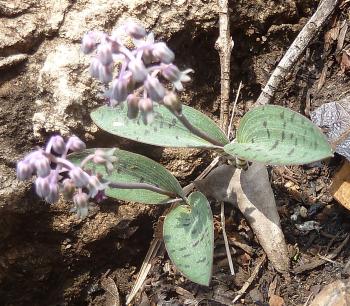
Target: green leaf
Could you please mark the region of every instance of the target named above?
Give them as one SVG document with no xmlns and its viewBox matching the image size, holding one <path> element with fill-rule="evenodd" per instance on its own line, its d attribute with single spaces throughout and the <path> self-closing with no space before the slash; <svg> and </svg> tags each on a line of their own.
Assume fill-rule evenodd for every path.
<svg viewBox="0 0 350 306">
<path fill-rule="evenodd" d="M 145 125 L 142 121 L 140 117 L 132 120 L 128 119 L 127 114 L 127 107 L 118 106 L 116 107 L 102 106 L 92 112 L 91 117 L 95 124 L 104 130 L 112 134 L 137 141 L 158 146 L 171 147 L 209 148 L 214 147 L 211 143 L 193 134 L 167 109 L 163 106 L 154 106 L 155 118 L 151 124 Z M 183 106 L 183 113 L 191 123 L 193 125 L 221 143 L 225 144 L 229 143 L 228 139 L 218 126 L 212 120 L 202 113 L 188 106 Z"/>
<path fill-rule="evenodd" d="M 180 205 L 174 209 L 166 216 L 163 227 L 163 236 L 166 248 L 170 258 L 177 269 L 183 273 L 187 278 L 196 283 L 208 286 L 210 282 L 212 273 L 214 242 L 214 237 L 213 218 L 210 206 L 205 196 L 199 192 L 194 192 L 189 197 L 190 207 L 185 205 Z"/>
<path fill-rule="evenodd" d="M 180 197 L 184 197 L 183 191 L 177 179 L 166 169 L 161 165 L 150 159 L 141 155 L 118 149 L 116 149 L 114 153 L 118 160 L 114 165 L 114 169 L 111 174 L 107 174 L 105 167 L 101 165 L 96 165 L 91 162 L 89 162 L 85 168 L 90 169 L 95 168 L 97 172 L 103 175 L 103 178 L 113 183 L 119 182 L 126 183 L 147 183 L 162 188 L 162 189 L 176 194 Z M 105 191 L 107 196 L 122 200 L 150 204 L 162 204 L 170 200 L 168 196 L 144 189 L 130 189 L 108 188 Z M 78 165 L 88 154 L 93 154 L 96 149 L 87 149 L 82 152 L 69 155 L 69 159 Z M 112 150 L 110 149 L 102 149 L 105 150 Z"/>
<path fill-rule="evenodd" d="M 309 163 L 333 156 L 331 147 L 327 140 L 318 127 L 305 117 L 284 107 L 269 105 L 255 108 L 247 113 L 242 119 L 238 128 L 236 142 L 226 145 L 223 149 L 229 154 L 247 160 L 261 162 L 267 164 L 283 164 L 288 165 Z"/>
</svg>

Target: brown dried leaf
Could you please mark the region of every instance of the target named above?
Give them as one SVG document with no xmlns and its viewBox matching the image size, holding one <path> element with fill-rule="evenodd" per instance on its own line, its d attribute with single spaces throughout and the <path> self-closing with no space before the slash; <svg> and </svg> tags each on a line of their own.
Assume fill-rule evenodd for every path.
<svg viewBox="0 0 350 306">
<path fill-rule="evenodd" d="M 334 20 L 333 23 L 333 27 L 326 32 L 324 36 L 324 39 L 325 51 L 328 51 L 333 42 L 337 40 L 339 35 L 340 27 L 340 22 L 336 20 Z"/>
<path fill-rule="evenodd" d="M 350 71 L 350 54 L 349 50 L 343 50 L 341 58 L 340 66 L 342 73 L 346 73 L 349 69 Z"/>
<path fill-rule="evenodd" d="M 277 295 L 272 294 L 269 300 L 269 306 L 285 306 L 285 303 L 283 298 Z"/>
<path fill-rule="evenodd" d="M 248 221 L 269 259 L 277 271 L 284 272 L 289 269 L 289 260 L 284 237 L 280 224 L 280 219 L 277 210 L 274 196 L 267 171 L 264 165 L 257 163 L 252 163 L 248 170 L 244 171 L 228 165 L 223 165 L 217 168 L 213 171 L 204 179 L 198 182 L 195 182 L 195 186 L 206 195 L 213 197 L 219 201 L 224 201 L 235 204 L 237 202 L 238 207 Z"/>
<path fill-rule="evenodd" d="M 212 171 L 210 173 L 205 179 L 199 180 L 194 181 L 195 187 L 203 193 L 207 197 L 216 199 L 218 201 L 222 201 L 227 202 L 232 204 L 236 204 L 236 199 L 235 194 L 232 188 L 232 178 L 235 172 L 236 168 L 232 166 L 227 165 L 223 165 L 216 168 Z"/>
<path fill-rule="evenodd" d="M 103 276 L 101 279 L 101 286 L 106 292 L 106 306 L 118 306 L 120 305 L 120 301 L 118 289 L 113 279 L 110 277 Z"/>
</svg>

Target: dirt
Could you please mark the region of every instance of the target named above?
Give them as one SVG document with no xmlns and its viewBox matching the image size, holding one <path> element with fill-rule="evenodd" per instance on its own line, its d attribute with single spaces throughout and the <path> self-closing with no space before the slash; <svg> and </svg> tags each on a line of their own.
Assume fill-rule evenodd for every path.
<svg viewBox="0 0 350 306">
<path fill-rule="evenodd" d="M 1 56 L 21 52 L 29 52 L 30 59 L 0 72 L 0 173 L 0 242 L 0 297 L 2 305 L 107 305 L 107 294 L 101 285 L 101 280 L 106 273 L 115 281 L 123 304 L 133 285 L 154 234 L 158 219 L 162 214 L 164 208 L 110 200 L 96 206 L 90 216 L 84 220 L 77 220 L 69 210 L 69 204 L 63 201 L 52 207 L 36 198 L 30 183 L 18 183 L 15 178 L 15 162 L 36 145 L 42 145 L 51 131 L 42 130 L 42 137 L 34 137 L 32 117 L 37 110 L 36 100 L 44 98 L 47 93 L 40 91 L 34 79 L 44 64 L 47 55 L 46 46 L 65 36 L 55 27 L 46 31 L 35 31 L 35 39 L 27 39 L 10 46 L 1 46 Z M 343 161 L 338 155 L 333 161 L 320 167 L 274 167 L 269 170 L 291 256 L 292 270 L 329 254 L 338 247 L 350 232 L 349 212 L 333 200 L 329 192 L 332 177 Z M 240 81 L 244 84 L 236 112 L 235 125 L 250 107 L 281 57 L 318 5 L 314 1 L 230 1 L 232 35 L 235 45 L 232 55 L 232 88 L 236 90 Z M 220 208 L 212 202 L 215 221 L 215 252 L 213 280 L 209 288 L 195 285 L 176 272 L 164 251 L 152 260 L 153 266 L 135 305 L 149 305 L 196 305 L 229 305 L 263 256 L 263 252 L 241 214 L 226 204 L 226 229 L 228 237 L 246 246 L 245 250 L 235 244 L 233 248 L 234 276 L 230 275 L 224 249 L 220 226 Z M 313 42 L 308 50 L 308 56 L 303 56 L 278 94 L 274 103 L 292 108 L 304 114 L 325 103 L 341 98 L 350 91 L 349 77 L 340 71 L 335 41 L 325 52 L 325 32 L 332 27 L 333 19 Z M 218 34 L 216 20 L 205 20 L 205 27 L 198 21 L 189 20 L 182 30 L 165 36 L 169 44 L 176 52 L 177 62 L 181 68 L 192 67 L 195 71 L 193 81 L 182 97 L 191 105 L 217 121 L 219 113 L 220 73 L 219 56 L 213 46 Z M 287 305 L 303 305 L 311 295 L 316 295 L 324 285 L 350 275 L 344 274 L 344 267 L 350 258 L 350 248 L 346 244 L 335 258 L 316 268 L 280 276 L 266 260 L 262 264 L 259 272 L 237 305 L 268 305 L 269 291 L 283 298 Z M 88 146 L 113 145 L 146 155 L 162 163 L 178 178 L 182 187 L 194 180 L 211 161 L 212 154 L 198 150 L 170 150 L 128 142 L 117 137 L 107 138 L 101 131 L 92 135 L 82 129 L 74 131 L 86 136 Z M 318 221 L 322 229 L 302 232 L 295 225 L 307 221 Z M 326 81 L 320 90 L 316 89 L 325 63 L 329 65 Z M 76 1 L 67 1 L 63 17 L 73 13 Z M 297 221 L 292 221 L 291 216 L 302 208 L 308 212 L 306 217 L 298 216 Z M 0 1 L 0 17 L 9 15 L 16 19 L 21 12 L 2 12 L 2 1 Z M 347 8 L 333 14 L 341 21 L 350 13 Z M 29 11 L 36 7 L 35 1 L 25 1 Z M 311 98 L 311 104 L 307 105 L 307 93 Z M 348 33 L 345 45 L 350 42 Z"/>
</svg>

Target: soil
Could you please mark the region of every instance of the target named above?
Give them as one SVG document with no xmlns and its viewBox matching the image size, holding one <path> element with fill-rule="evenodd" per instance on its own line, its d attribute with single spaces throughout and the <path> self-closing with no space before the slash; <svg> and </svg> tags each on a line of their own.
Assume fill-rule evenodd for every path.
<svg viewBox="0 0 350 306">
<path fill-rule="evenodd" d="M 109 302 L 108 295 L 100 281 L 107 275 L 116 283 L 122 306 L 133 285 L 165 208 L 110 200 L 98 205 L 86 219 L 78 220 L 69 210 L 69 204 L 63 201 L 51 207 L 34 196 L 32 184 L 20 184 L 14 179 L 15 162 L 35 146 L 44 144 L 44 137 L 38 139 L 33 136 L 31 119 L 36 111 L 34 102 L 38 98 L 37 85 L 28 77 L 35 71 L 34 66 L 41 67 L 45 59 L 40 46 L 55 38 L 54 34 L 46 38 L 39 38 L 28 50 L 34 59 L 30 66 L 24 62 L 0 73 L 0 130 L 1 138 L 0 167 L 3 200 L 0 205 L 0 305 L 116 305 Z M 312 166 L 270 167 L 269 171 L 278 206 L 283 228 L 290 250 L 292 273 L 288 275 L 279 275 L 267 260 L 262 263 L 259 272 L 237 305 L 269 305 L 271 294 L 282 297 L 286 305 L 302 305 L 311 297 L 315 296 L 323 286 L 337 279 L 347 279 L 350 275 L 344 268 L 350 259 L 350 247 L 347 243 L 335 257 L 316 268 L 307 269 L 307 264 L 333 252 L 350 233 L 350 213 L 332 198 L 329 189 L 334 174 L 344 161 L 340 155 L 328 163 Z M 263 1 L 230 1 L 231 19 L 231 32 L 235 43 L 231 65 L 232 77 L 231 88 L 236 90 L 240 81 L 244 83 L 234 119 L 235 126 L 250 107 L 281 57 L 318 5 L 315 1 L 269 1 L 269 6 Z M 209 288 L 193 284 L 178 273 L 169 261 L 163 246 L 152 262 L 152 268 L 134 305 L 231 305 L 237 291 L 244 285 L 263 256 L 263 252 L 241 214 L 227 203 L 225 210 L 228 239 L 241 242 L 239 247 L 234 243 L 232 256 L 236 274 L 231 277 L 224 249 L 220 225 L 220 208 L 213 201 L 212 205 L 215 221 L 215 251 L 213 280 Z M 336 40 L 331 41 L 329 49 L 325 48 L 325 35 L 337 22 L 348 19 L 349 11 L 347 6 L 336 12 L 323 31 L 316 37 L 279 92 L 273 103 L 289 107 L 306 115 L 318 106 L 341 98 L 350 91 L 349 76 L 341 71 Z M 196 72 L 192 82 L 182 98 L 218 122 L 220 85 L 220 73 L 219 56 L 213 46 L 218 34 L 218 28 L 202 28 L 190 23 L 186 28 L 170 37 L 168 43 L 176 51 L 179 67 L 192 67 Z M 162 163 L 178 178 L 182 186 L 192 182 L 211 161 L 214 154 L 198 150 L 171 150 L 133 143 L 114 137 L 108 139 L 108 145 L 118 144 L 121 148 L 144 154 Z M 307 221 L 318 221 L 321 229 L 302 232 L 295 225 Z M 107 138 L 99 132 L 87 142 L 90 147 L 101 145 Z M 329 65 L 326 79 L 321 89 L 317 88 L 324 65 Z M 19 192 L 7 198 L 6 191 L 15 186 Z M 350 36 L 347 32 L 344 45 L 350 44 Z M 298 215 L 296 220 L 292 220 L 292 215 L 301 211 Z M 307 96 L 312 98 L 309 106 Z"/>
</svg>

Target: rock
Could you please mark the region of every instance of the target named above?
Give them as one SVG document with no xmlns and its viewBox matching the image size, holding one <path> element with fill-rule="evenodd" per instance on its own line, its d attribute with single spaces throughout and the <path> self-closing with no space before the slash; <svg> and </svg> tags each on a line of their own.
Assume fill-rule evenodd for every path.
<svg viewBox="0 0 350 306">
<path fill-rule="evenodd" d="M 78 3 L 72 7 L 65 19 L 65 22 L 60 31 L 60 36 L 75 41 L 80 41 L 82 36 L 86 31 L 94 29 L 103 30 L 109 30 L 119 25 L 129 18 L 137 19 L 149 30 L 154 31 L 156 36 L 168 39 L 174 34 L 183 30 L 187 23 L 195 23 L 203 29 L 209 29 L 215 25 L 217 17 L 217 8 L 216 1 L 210 0 L 204 6 L 201 0 L 188 1 L 180 0 L 173 1 L 167 0 L 154 1 L 150 0 L 134 0 L 126 1 L 104 0 L 90 0 L 83 3 Z"/>
<path fill-rule="evenodd" d="M 58 31 L 59 27 L 64 19 L 64 15 L 69 5 L 69 0 L 55 1 L 43 1 L 27 0 L 25 1 L 15 0 L 13 1 L 0 1 L 0 14 L 1 18 L 0 27 L 0 56 L 5 56 L 20 52 L 26 53 L 31 50 L 46 36 Z"/>
<path fill-rule="evenodd" d="M 3 70 L 8 69 L 27 60 L 28 56 L 29 55 L 23 54 L 18 54 L 10 56 L 0 59 L 0 70 Z"/>
<path fill-rule="evenodd" d="M 350 295 L 348 291 L 349 282 L 345 281 L 337 280 L 324 287 L 321 291 L 314 299 L 310 305 L 311 306 L 344 306 L 349 305 L 350 301 Z"/>
<path fill-rule="evenodd" d="M 33 128 L 35 136 L 39 137 L 42 131 L 51 132 L 58 132 L 65 136 L 70 134 L 74 131 L 91 132 L 93 129 L 91 121 L 89 118 L 89 107 L 96 98 L 92 95 L 97 93 L 92 91 L 91 86 L 92 81 L 90 76 L 86 70 L 89 64 L 89 57 L 85 57 L 80 51 L 80 46 L 76 44 L 60 44 L 48 55 L 44 64 L 39 74 L 38 82 L 38 86 L 43 98 L 36 100 L 37 110 L 33 117 Z"/>
</svg>

